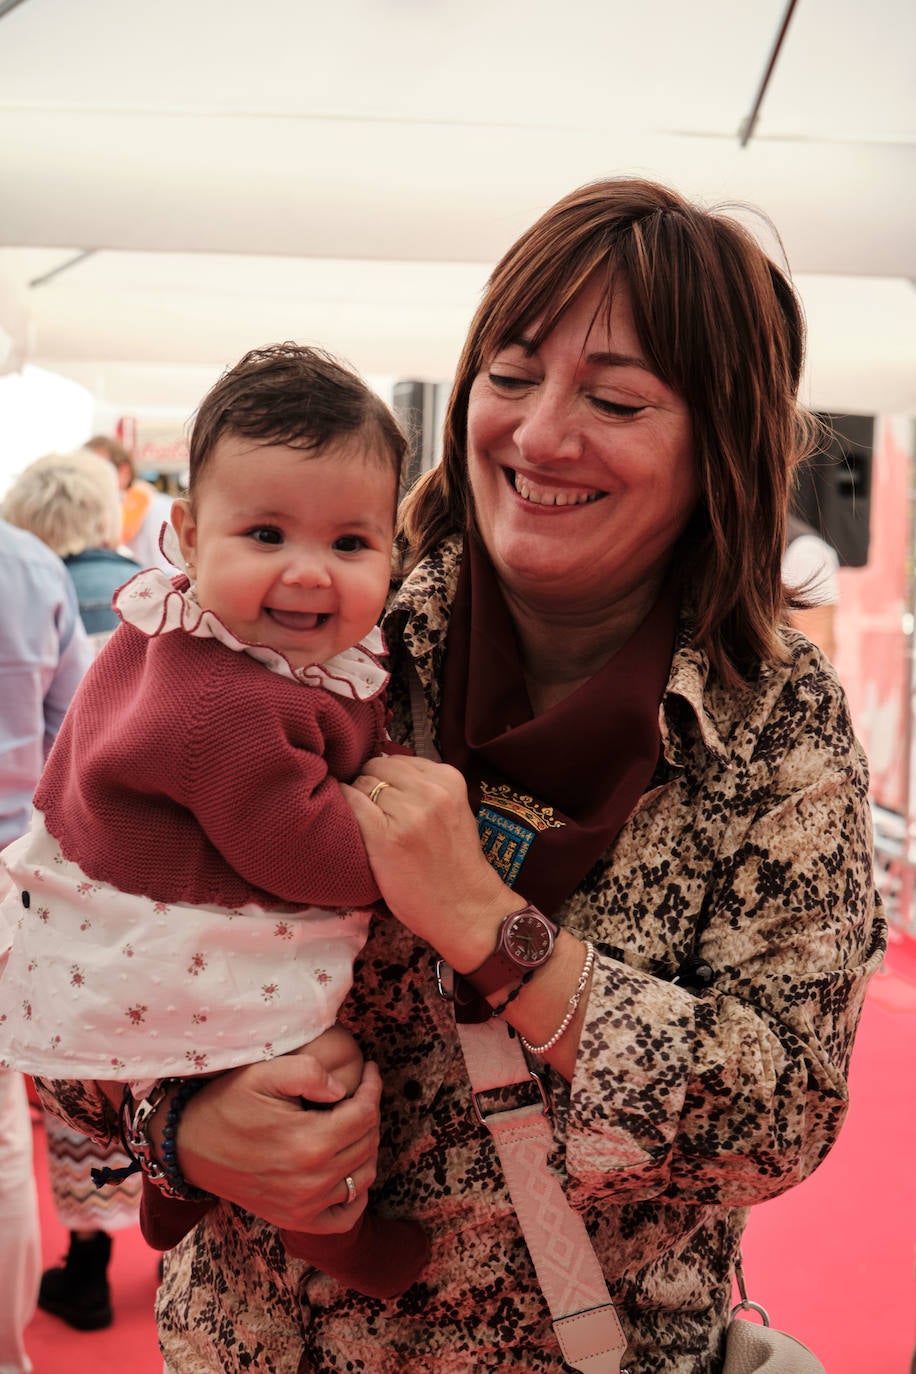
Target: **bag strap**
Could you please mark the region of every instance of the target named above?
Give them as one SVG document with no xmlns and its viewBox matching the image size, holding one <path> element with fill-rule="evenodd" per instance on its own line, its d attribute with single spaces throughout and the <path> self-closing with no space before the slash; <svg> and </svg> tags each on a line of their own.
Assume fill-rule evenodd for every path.
<svg viewBox="0 0 916 1374">
<path fill-rule="evenodd" d="M 554 1330 L 566 1363 L 583 1374 L 622 1374 L 621 1361 L 627 1342 L 581 1215 L 570 1206 L 557 1173 L 549 1167 L 548 1158 L 554 1141 L 549 1106 L 539 1074 L 529 1068 L 518 1040 L 498 1017 L 481 1023 L 455 1023 L 471 1083 L 473 1107 L 479 1120 L 490 1132 L 538 1280 L 551 1313 Z M 417 754 L 440 762 L 432 737 L 421 685 L 413 663 L 409 664 L 409 682 Z M 495 1089 L 534 1082 L 539 1089 L 539 1101 L 519 1107 L 487 1109 L 481 1098 Z"/>
<path fill-rule="evenodd" d="M 627 1343 L 581 1215 L 570 1206 L 557 1173 L 549 1167 L 548 1156 L 554 1142 L 549 1108 L 539 1076 L 527 1066 L 519 1043 L 497 1017 L 481 1023 L 456 1025 L 472 1088 L 474 1110 L 491 1135 L 520 1224 L 566 1363 L 585 1374 L 621 1374 L 621 1361 Z M 540 1089 L 540 1100 L 520 1107 L 487 1109 L 481 1098 L 494 1089 L 534 1081 Z"/>
</svg>

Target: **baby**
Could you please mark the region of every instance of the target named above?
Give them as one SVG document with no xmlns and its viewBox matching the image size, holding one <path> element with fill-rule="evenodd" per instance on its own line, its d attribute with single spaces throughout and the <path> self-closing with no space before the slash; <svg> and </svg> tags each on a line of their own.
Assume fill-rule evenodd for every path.
<svg viewBox="0 0 916 1374">
<path fill-rule="evenodd" d="M 388 592 L 398 487 L 405 440 L 390 412 L 359 378 L 318 350 L 286 344 L 251 352 L 217 382 L 199 408 L 191 436 L 189 498 L 175 502 L 162 547 L 183 574 L 171 579 L 155 568 L 138 574 L 114 595 L 122 623 L 80 687 L 36 791 L 30 833 L 3 853 L 16 888 L 3 907 L 14 936 L 0 987 L 0 1062 L 47 1077 L 127 1081 L 135 1099 L 168 1106 L 173 1150 L 179 1112 L 199 1077 L 300 1048 L 334 1026 L 379 893 L 354 819 L 338 788 L 386 745 L 384 644 L 377 626 Z M 368 1295 L 390 1297 L 416 1280 L 427 1258 L 427 1239 L 416 1222 L 364 1214 L 345 1237 L 282 1232 L 288 1251 Z M 142 1221 L 149 1242 L 167 1249 L 213 1204 L 211 1200 L 167 1205 L 146 1177 Z M 360 1082 L 363 1060 L 353 1038 L 340 1026 L 330 1036 L 333 1078 L 350 1093 Z M 172 1156 L 162 1162 L 182 1196 L 194 1196 Z M 342 1205 L 356 1200 L 356 1183 L 347 1177 Z"/>
</svg>

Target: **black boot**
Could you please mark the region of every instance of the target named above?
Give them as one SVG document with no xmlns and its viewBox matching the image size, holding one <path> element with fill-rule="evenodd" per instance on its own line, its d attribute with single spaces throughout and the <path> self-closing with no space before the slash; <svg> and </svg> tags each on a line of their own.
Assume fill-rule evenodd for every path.
<svg viewBox="0 0 916 1374">
<path fill-rule="evenodd" d="M 98 1330 L 109 1326 L 113 1320 L 107 1272 L 111 1251 L 111 1238 L 104 1232 L 100 1231 L 87 1238 L 81 1238 L 71 1231 L 69 1249 L 63 1266 L 52 1268 L 44 1272 L 39 1288 L 38 1305 L 41 1309 L 58 1317 L 77 1330 Z"/>
</svg>

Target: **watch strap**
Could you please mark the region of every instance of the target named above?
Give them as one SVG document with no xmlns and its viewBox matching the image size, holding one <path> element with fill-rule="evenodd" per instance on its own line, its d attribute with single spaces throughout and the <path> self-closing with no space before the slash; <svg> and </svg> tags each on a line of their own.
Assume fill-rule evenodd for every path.
<svg viewBox="0 0 916 1374">
<path fill-rule="evenodd" d="M 464 976 L 480 994 L 485 997 L 505 987 L 514 981 L 519 981 L 526 971 L 520 968 L 501 950 L 497 949 L 476 969 Z"/>
<path fill-rule="evenodd" d="M 484 998 L 523 979 L 527 981 L 551 956 L 559 929 L 558 925 L 532 905 L 528 904 L 507 916 L 501 924 L 495 950 L 475 969 L 463 976 Z M 505 946 L 506 934 L 511 925 L 528 916 L 532 917 L 549 928 L 553 936 L 551 948 L 540 961 L 532 964 L 524 963 L 515 960 Z"/>
</svg>

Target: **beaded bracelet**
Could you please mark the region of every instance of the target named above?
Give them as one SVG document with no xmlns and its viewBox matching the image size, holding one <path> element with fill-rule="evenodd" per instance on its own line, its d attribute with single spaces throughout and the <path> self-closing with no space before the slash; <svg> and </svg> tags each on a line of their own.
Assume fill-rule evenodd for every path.
<svg viewBox="0 0 916 1374">
<path fill-rule="evenodd" d="M 541 1045 L 535 1046 L 531 1044 L 519 1033 L 519 1038 L 526 1051 L 537 1056 L 542 1056 L 548 1052 L 559 1042 L 571 1024 L 589 980 L 595 960 L 595 950 L 593 945 L 587 941 L 585 961 L 575 989 L 568 1001 L 568 1009 L 558 1028 L 550 1038 Z"/>
<path fill-rule="evenodd" d="M 491 1016 L 496 1017 L 501 1015 L 514 1000 L 518 997 L 532 977 L 536 970 L 533 969 L 526 972 L 522 977 L 518 984 L 513 988 L 502 1002 L 491 1008 Z"/>
<path fill-rule="evenodd" d="M 189 1100 L 210 1080 L 205 1078 L 167 1079 L 157 1081 L 131 1115 L 129 1110 L 132 1100 L 125 1095 L 125 1105 L 122 1111 L 122 1141 L 127 1152 L 139 1165 L 144 1175 L 167 1197 L 191 1201 L 210 1200 L 214 1195 L 187 1182 L 181 1173 L 177 1157 L 177 1131 L 182 1113 Z M 161 1162 L 156 1159 L 149 1132 L 152 1119 L 161 1106 L 171 1087 L 178 1087 L 167 1112 L 162 1135 Z"/>
</svg>

